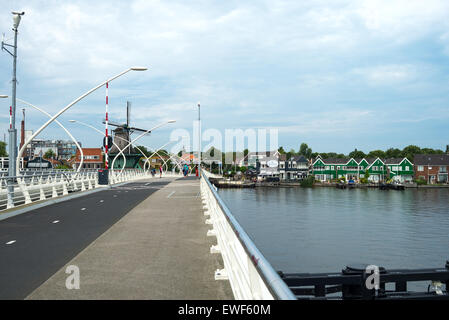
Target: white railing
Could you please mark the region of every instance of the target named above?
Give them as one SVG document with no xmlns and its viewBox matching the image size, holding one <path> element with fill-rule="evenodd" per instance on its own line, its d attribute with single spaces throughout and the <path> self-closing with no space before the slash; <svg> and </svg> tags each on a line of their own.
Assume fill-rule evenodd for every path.
<svg viewBox="0 0 449 320">
<path fill-rule="evenodd" d="M 108 186 L 98 184 L 98 170 L 84 170 L 77 173 L 72 170 L 50 170 L 45 172 L 31 171 L 24 171 L 20 177 L 15 177 L 14 181 L 11 185 L 12 188 L 8 188 L 8 177 L 5 175 L 0 178 L 0 211 L 35 202 L 67 195 L 74 192 L 90 190 Z M 129 169 L 124 171 L 122 175 L 118 176 L 110 173 L 109 180 L 109 185 L 133 181 L 143 179 L 153 178 L 153 176 L 149 173 L 139 169 Z M 163 177 L 180 176 L 176 174 L 164 173 Z M 154 178 L 159 178 L 158 174 Z"/>
<path fill-rule="evenodd" d="M 211 253 L 221 253 L 224 264 L 224 269 L 215 271 L 215 280 L 229 280 L 235 299 L 268 300 L 274 299 L 291 300 L 296 300 L 295 296 L 278 274 L 264 257 L 231 213 L 219 196 L 215 187 L 210 182 L 208 178 L 211 175 L 206 170 L 202 170 L 201 187 L 201 194 L 205 211 L 204 214 L 209 216 L 205 223 L 212 225 L 212 229 L 208 231 L 208 236 L 216 236 L 217 240 L 217 245 L 211 247 Z"/>
</svg>

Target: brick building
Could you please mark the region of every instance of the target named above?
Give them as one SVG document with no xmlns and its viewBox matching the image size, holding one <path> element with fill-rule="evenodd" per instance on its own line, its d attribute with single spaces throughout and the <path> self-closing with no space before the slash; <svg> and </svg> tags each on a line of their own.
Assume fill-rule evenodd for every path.
<svg viewBox="0 0 449 320">
<path fill-rule="evenodd" d="M 104 167 L 103 160 L 103 153 L 101 148 L 82 148 L 84 155 L 83 169 L 97 169 L 102 168 Z M 72 161 L 72 165 L 75 170 L 79 167 L 81 160 L 80 152 L 77 148 L 75 157 Z"/>
<path fill-rule="evenodd" d="M 420 155 L 415 155 L 414 159 L 415 179 L 420 179 L 425 180 L 428 184 L 441 183 L 448 183 L 449 161 L 449 154 L 422 154 Z"/>
</svg>

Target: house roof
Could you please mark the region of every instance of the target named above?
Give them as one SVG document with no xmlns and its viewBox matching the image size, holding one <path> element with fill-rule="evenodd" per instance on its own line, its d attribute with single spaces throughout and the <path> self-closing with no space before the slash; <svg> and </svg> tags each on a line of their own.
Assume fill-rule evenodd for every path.
<svg viewBox="0 0 449 320">
<path fill-rule="evenodd" d="M 417 165 L 449 165 L 449 155 L 447 154 L 422 154 L 418 155 L 414 155 L 414 164 Z"/>
<path fill-rule="evenodd" d="M 345 158 L 326 158 L 321 160 L 326 164 L 345 164 L 351 159 Z"/>
<path fill-rule="evenodd" d="M 100 148 L 82 148 L 83 153 L 85 156 L 90 155 L 101 155 L 102 153 L 102 149 Z M 79 149 L 76 150 L 76 155 L 78 156 L 80 153 Z"/>
<path fill-rule="evenodd" d="M 297 155 L 291 158 L 298 163 L 299 162 L 307 162 L 308 164 L 308 160 L 302 155 Z"/>
<path fill-rule="evenodd" d="M 387 158 L 389 159 L 385 159 L 384 162 L 386 164 L 399 164 L 405 159 L 403 158 Z"/>
</svg>

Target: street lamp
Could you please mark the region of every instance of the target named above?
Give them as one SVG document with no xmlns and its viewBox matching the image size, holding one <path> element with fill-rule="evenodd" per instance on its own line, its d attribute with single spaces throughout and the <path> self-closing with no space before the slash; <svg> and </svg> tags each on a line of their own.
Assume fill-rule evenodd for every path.
<svg viewBox="0 0 449 320">
<path fill-rule="evenodd" d="M 17 131 L 15 127 L 16 96 L 16 88 L 17 80 L 16 76 L 17 54 L 17 41 L 18 27 L 20 23 L 21 17 L 26 13 L 22 12 L 13 12 L 13 21 L 14 41 L 13 45 L 5 43 L 3 40 L 1 44 L 1 48 L 10 54 L 13 58 L 12 90 L 12 102 L 10 110 L 10 118 L 9 139 L 9 156 L 8 158 L 9 162 L 8 173 L 9 177 L 8 182 L 8 195 L 11 195 L 14 190 L 13 183 L 13 177 L 16 173 L 16 164 L 17 166 L 17 171 L 19 171 L 19 161 L 16 162 L 17 146 Z M 13 52 L 10 52 L 5 46 L 13 48 Z M 10 201 L 12 201 L 8 196 L 8 205 L 11 205 Z"/>
<path fill-rule="evenodd" d="M 18 167 L 19 160 L 25 149 L 28 144 L 44 129 L 57 118 L 75 104 L 90 94 L 106 84 L 123 75 L 130 71 L 142 71 L 147 70 L 147 68 L 141 67 L 133 67 L 135 68 L 130 68 L 124 71 L 101 83 L 95 87 L 91 89 L 73 101 L 63 108 L 42 126 L 27 140 L 19 151 L 18 156 L 16 160 L 17 168 L 17 177 L 20 173 Z"/>
<path fill-rule="evenodd" d="M 35 109 L 51 118 L 51 115 L 45 111 L 34 105 L 18 98 L 16 98 L 16 100 L 27 105 L 32 107 Z M 55 120 L 55 121 L 69 136 L 74 142 L 78 148 L 82 149 L 81 148 L 79 145 L 77 141 L 71 134 L 59 121 Z M 8 96 L 6 95 L 0 95 L 0 98 L 8 98 Z M 83 154 L 81 149 L 81 153 L 82 159 L 83 157 L 84 159 Z M 79 170 L 76 171 L 79 172 Z"/>
<path fill-rule="evenodd" d="M 158 128 L 167 124 L 176 122 L 176 120 L 170 120 L 165 122 L 164 122 L 144 132 L 134 139 L 127 144 L 114 158 L 112 162 L 111 168 L 112 168 L 113 170 L 115 161 L 120 154 L 123 154 L 123 150 L 125 150 L 135 142 L 141 138 L 148 133 L 150 133 L 154 130 Z"/>
</svg>

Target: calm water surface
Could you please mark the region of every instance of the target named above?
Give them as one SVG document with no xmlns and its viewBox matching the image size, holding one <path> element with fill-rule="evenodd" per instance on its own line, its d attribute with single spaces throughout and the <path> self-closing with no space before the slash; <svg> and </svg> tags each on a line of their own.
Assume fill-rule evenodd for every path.
<svg viewBox="0 0 449 320">
<path fill-rule="evenodd" d="M 347 265 L 353 263 L 368 263 L 390 268 L 413 268 L 442 267 L 449 258 L 449 189 L 410 189 L 403 191 L 368 189 L 360 189 L 342 190 L 334 188 L 266 188 L 244 189 L 219 189 L 220 195 L 236 218 L 274 268 L 286 272 L 338 272 Z"/>
</svg>

